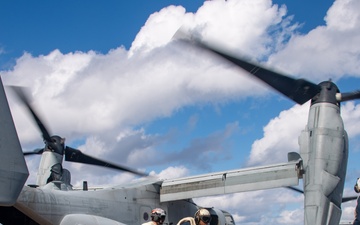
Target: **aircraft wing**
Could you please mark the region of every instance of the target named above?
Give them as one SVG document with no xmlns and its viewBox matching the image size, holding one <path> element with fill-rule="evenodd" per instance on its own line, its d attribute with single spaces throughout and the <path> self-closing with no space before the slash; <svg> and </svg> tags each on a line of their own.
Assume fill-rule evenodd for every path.
<svg viewBox="0 0 360 225">
<path fill-rule="evenodd" d="M 272 165 L 219 172 L 184 178 L 181 178 L 169 180 L 165 180 L 162 184 L 160 192 L 160 201 L 162 202 L 200 197 L 250 191 L 267 189 L 281 187 L 298 185 L 299 175 L 299 167 L 301 160 L 297 161 L 291 161 L 287 163 L 277 164 Z"/>
</svg>

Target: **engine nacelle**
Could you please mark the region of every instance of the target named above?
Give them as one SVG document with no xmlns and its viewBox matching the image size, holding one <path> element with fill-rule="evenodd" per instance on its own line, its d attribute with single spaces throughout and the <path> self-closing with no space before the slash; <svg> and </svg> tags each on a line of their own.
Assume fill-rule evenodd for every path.
<svg viewBox="0 0 360 225">
<path fill-rule="evenodd" d="M 208 208 L 206 209 L 210 212 L 212 219 L 210 225 L 235 225 L 235 222 L 231 214 L 223 210 L 218 209 L 214 208 Z"/>
</svg>

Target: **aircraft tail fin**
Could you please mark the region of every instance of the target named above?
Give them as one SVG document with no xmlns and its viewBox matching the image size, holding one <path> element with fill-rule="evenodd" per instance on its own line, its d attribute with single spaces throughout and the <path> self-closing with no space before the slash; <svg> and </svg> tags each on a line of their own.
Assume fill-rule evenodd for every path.
<svg viewBox="0 0 360 225">
<path fill-rule="evenodd" d="M 0 206 L 9 206 L 13 205 L 16 201 L 24 185 L 29 174 L 18 137 L 10 110 L 7 100 L 4 88 L 0 77 Z"/>
</svg>

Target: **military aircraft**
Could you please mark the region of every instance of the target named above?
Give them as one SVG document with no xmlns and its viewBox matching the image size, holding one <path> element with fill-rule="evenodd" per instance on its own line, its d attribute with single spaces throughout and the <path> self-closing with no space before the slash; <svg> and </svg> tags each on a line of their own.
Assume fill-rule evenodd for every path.
<svg viewBox="0 0 360 225">
<path fill-rule="evenodd" d="M 303 179 L 304 206 L 305 214 L 304 222 L 308 225 L 338 225 L 340 220 L 342 198 L 348 153 L 347 136 L 340 114 L 340 102 L 360 97 L 359 92 L 341 93 L 333 82 L 327 80 L 317 85 L 305 80 L 291 78 L 238 58 L 199 42 L 189 44 L 209 51 L 237 65 L 268 84 L 298 104 L 302 104 L 311 100 L 308 123 L 299 138 L 300 153 L 292 152 L 288 154 L 288 162 L 278 164 L 212 173 L 175 179 L 160 180 L 150 177 L 137 182 L 98 189 L 88 188 L 85 181 L 82 190 L 74 189 L 71 184 L 71 173 L 62 166 L 63 159 L 69 161 L 107 167 L 122 170 L 144 177 L 145 173 L 89 156 L 78 150 L 65 145 L 65 139 L 55 135 L 52 136 L 29 102 L 22 89 L 12 88 L 30 112 L 43 136 L 45 147 L 29 153 L 22 152 L 1 79 L 0 92 L 0 204 L 0 222 L 4 224 L 58 224 L 63 225 L 76 224 L 105 225 L 140 224 L 149 220 L 149 214 L 152 208 L 162 207 L 167 213 L 165 224 L 175 224 L 183 218 L 193 216 L 196 210 L 200 207 L 193 202 L 192 198 L 272 188 L 294 186 L 299 185 L 299 179 Z M 23 154 L 42 154 L 36 184 L 24 186 L 29 174 Z M 228 212 L 214 208 L 208 208 L 212 215 L 211 225 L 234 225 L 233 217 Z"/>
</svg>

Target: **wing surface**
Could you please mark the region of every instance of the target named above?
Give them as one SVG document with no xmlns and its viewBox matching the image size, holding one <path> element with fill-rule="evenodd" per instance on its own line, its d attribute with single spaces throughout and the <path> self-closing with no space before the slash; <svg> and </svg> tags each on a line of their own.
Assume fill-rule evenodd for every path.
<svg viewBox="0 0 360 225">
<path fill-rule="evenodd" d="M 184 199 L 217 195 L 241 192 L 267 189 L 281 187 L 298 185 L 299 175 L 299 161 L 292 161 L 287 163 L 277 164 L 259 167 L 247 168 L 244 169 L 219 172 L 190 177 L 167 180 L 163 182 L 160 192 L 160 201 L 163 202 Z"/>
</svg>

